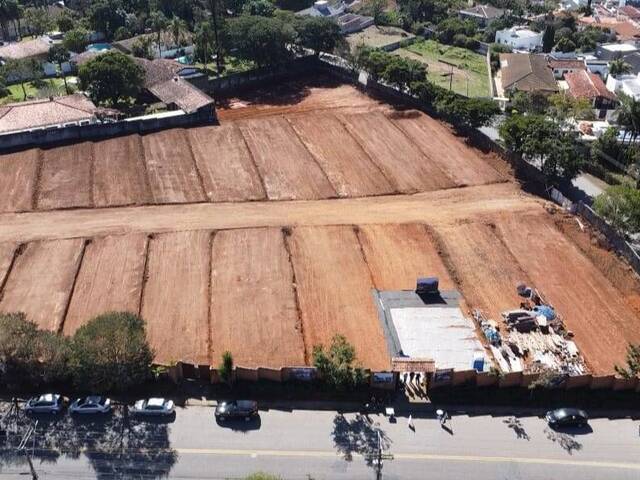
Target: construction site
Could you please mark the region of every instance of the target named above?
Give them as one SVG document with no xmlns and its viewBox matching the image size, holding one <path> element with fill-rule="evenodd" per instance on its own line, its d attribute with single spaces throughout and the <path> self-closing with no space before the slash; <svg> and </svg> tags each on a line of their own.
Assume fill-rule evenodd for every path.
<svg viewBox="0 0 640 480">
<path fill-rule="evenodd" d="M 309 366 L 314 345 L 327 344 L 340 332 L 354 345 L 360 365 L 377 372 L 391 371 L 393 357 L 433 359 L 436 369 L 518 372 L 538 372 L 549 368 L 573 375 L 608 375 L 625 362 L 628 343 L 640 343 L 640 279 L 623 261 L 596 240 L 598 234 L 548 201 L 523 191 L 506 162 L 496 154 L 474 148 L 447 125 L 416 110 L 408 110 L 368 96 L 351 86 L 320 78 L 227 100 L 218 110 L 219 126 L 177 129 L 43 149 L 29 149 L 0 157 L 0 312 L 22 311 L 42 328 L 70 334 L 95 315 L 113 310 L 137 312 L 144 318 L 157 363 L 188 362 L 199 365 L 217 365 L 224 350 L 232 351 L 236 364 L 247 368 Z M 436 301 L 415 294 L 417 280 L 426 277 L 439 280 Z"/>
</svg>

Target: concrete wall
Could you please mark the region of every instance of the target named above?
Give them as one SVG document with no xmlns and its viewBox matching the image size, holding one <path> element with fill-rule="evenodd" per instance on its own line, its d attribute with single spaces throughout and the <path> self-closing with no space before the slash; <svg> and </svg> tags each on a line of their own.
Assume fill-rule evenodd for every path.
<svg viewBox="0 0 640 480">
<path fill-rule="evenodd" d="M 6 135 L 0 135 L 0 152 L 27 147 L 43 147 L 65 142 L 74 142 L 106 138 L 135 133 L 143 134 L 170 128 L 185 127 L 206 124 L 216 123 L 215 109 L 211 106 L 203 110 L 189 114 L 157 118 L 94 124 L 42 130 L 20 132 Z"/>
</svg>

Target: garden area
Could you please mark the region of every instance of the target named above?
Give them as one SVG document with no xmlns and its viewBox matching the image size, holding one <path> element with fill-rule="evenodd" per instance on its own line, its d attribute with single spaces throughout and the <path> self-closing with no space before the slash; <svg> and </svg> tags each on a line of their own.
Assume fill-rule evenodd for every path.
<svg viewBox="0 0 640 480">
<path fill-rule="evenodd" d="M 7 87 L 8 94 L 0 98 L 0 105 L 17 102 L 21 102 L 25 100 L 24 93 L 26 90 L 27 100 L 31 100 L 41 98 L 46 98 L 52 96 L 66 95 L 63 78 L 50 78 L 24 83 L 24 92 L 21 83 L 9 85 Z M 71 94 L 75 89 L 75 82 L 74 77 L 67 77 L 67 81 Z"/>
<path fill-rule="evenodd" d="M 487 97 L 491 95 L 490 91 L 487 66 L 485 56 L 463 48 L 445 45 L 432 40 L 427 40 L 414 43 L 398 50 L 393 53 L 401 56 L 419 61 L 428 65 L 428 80 L 443 88 L 449 89 L 451 72 L 453 71 L 453 78 L 451 82 L 451 89 L 456 93 L 470 97 Z"/>
</svg>

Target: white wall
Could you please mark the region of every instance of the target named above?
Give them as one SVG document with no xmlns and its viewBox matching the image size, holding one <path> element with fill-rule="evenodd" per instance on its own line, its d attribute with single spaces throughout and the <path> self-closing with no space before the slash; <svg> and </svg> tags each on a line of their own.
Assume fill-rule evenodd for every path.
<svg viewBox="0 0 640 480">
<path fill-rule="evenodd" d="M 538 33 L 534 35 L 521 36 L 516 33 L 517 31 L 513 29 L 509 29 L 505 30 L 496 31 L 496 37 L 495 42 L 497 43 L 511 46 L 514 50 L 523 50 L 532 51 L 542 46 L 542 33 Z"/>
</svg>

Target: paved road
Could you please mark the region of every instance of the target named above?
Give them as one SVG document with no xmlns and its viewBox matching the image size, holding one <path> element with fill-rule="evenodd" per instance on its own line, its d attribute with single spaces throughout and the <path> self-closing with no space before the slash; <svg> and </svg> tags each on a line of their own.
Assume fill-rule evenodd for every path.
<svg viewBox="0 0 640 480">
<path fill-rule="evenodd" d="M 414 419 L 415 433 L 408 428 L 406 416 L 393 425 L 383 416 L 371 415 L 369 420 L 356 413 L 341 414 L 329 411 L 262 411 L 259 421 L 234 423 L 228 429 L 214 424 L 211 407 L 192 406 L 179 409 L 174 422 L 133 422 L 127 427 L 119 414 L 104 422 L 74 421 L 66 417 L 57 421 L 41 420 L 36 438 L 37 450 L 35 465 L 41 479 L 71 479 L 80 478 L 121 479 L 150 478 L 209 479 L 239 478 L 259 470 L 271 472 L 290 479 L 362 479 L 376 478 L 374 468 L 366 458 L 376 449 L 379 431 L 387 452 L 394 455 L 393 460 L 384 461 L 382 479 L 459 479 L 471 475 L 475 480 L 492 479 L 640 479 L 640 449 L 639 422 L 634 420 L 597 418 L 591 421 L 592 432 L 554 432 L 548 429 L 542 419 L 534 416 L 519 417 L 457 414 L 453 416 L 451 433 L 441 429 L 437 420 L 428 414 Z M 28 469 L 23 459 L 5 450 L 1 457 L 0 479 L 24 479 Z"/>
</svg>

